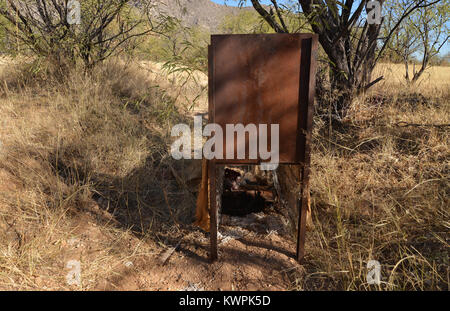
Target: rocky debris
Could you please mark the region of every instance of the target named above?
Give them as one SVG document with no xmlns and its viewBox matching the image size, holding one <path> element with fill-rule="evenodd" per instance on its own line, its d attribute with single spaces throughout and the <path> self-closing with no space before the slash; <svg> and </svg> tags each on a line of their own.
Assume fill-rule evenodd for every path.
<svg viewBox="0 0 450 311">
<path fill-rule="evenodd" d="M 261 234 L 274 234 L 282 235 L 286 234 L 287 221 L 282 217 L 284 216 L 274 213 L 267 213 L 262 212 L 258 213 L 253 213 L 249 214 L 244 217 L 239 217 L 226 215 L 222 215 L 221 221 L 221 225 L 234 227 L 234 231 L 238 228 L 254 231 Z M 243 233 L 237 232 L 243 237 Z"/>
<path fill-rule="evenodd" d="M 242 181 L 242 177 L 240 172 L 236 170 L 225 168 L 224 179 L 224 191 L 234 191 L 239 190 Z"/>
<path fill-rule="evenodd" d="M 242 238 L 244 234 L 242 231 L 237 228 L 235 229 L 223 229 L 222 232 L 219 238 L 219 234 L 218 232 L 219 245 L 223 245 L 231 241 L 231 240 L 238 239 Z"/>
</svg>

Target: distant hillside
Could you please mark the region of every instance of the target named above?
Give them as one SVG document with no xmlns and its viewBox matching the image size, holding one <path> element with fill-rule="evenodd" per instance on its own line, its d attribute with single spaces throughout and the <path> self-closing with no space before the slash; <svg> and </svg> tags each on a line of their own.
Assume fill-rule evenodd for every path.
<svg viewBox="0 0 450 311">
<path fill-rule="evenodd" d="M 239 8 L 217 4 L 209 0 L 161 0 L 159 10 L 169 15 L 177 18 L 183 21 L 186 26 L 203 26 L 213 32 L 217 31 L 225 16 L 238 13 L 240 9 Z"/>
</svg>

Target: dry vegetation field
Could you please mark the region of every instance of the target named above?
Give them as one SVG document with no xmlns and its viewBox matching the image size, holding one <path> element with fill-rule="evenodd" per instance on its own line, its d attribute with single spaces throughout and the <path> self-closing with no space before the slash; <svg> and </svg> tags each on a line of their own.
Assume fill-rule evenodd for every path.
<svg viewBox="0 0 450 311">
<path fill-rule="evenodd" d="M 221 260 L 211 265 L 207 262 L 207 235 L 190 225 L 194 215 L 195 194 L 187 183 L 189 167 L 172 160 L 168 152 L 171 125 L 190 121 L 191 112 L 204 110 L 205 81 L 198 72 L 197 82 L 185 85 L 182 78 L 168 77 L 157 64 L 127 63 L 113 59 L 99 67 L 91 76 L 75 70 L 64 79 L 44 63 L 1 61 L 0 77 L 0 289 L 26 290 L 33 289 L 60 290 L 177 290 L 181 289 L 268 290 L 449 290 L 449 265 L 449 181 L 450 67 L 431 68 L 418 85 L 410 88 L 402 83 L 403 66 L 383 64 L 376 69 L 387 77 L 367 94 L 356 100 L 348 118 L 342 125 L 329 127 L 319 119 L 315 121 L 312 162 L 311 195 L 314 226 L 307 232 L 305 265 L 300 266 L 291 258 L 296 244 L 289 233 L 277 232 L 269 235 L 257 228 L 237 228 L 230 225 L 223 230 L 241 230 L 246 236 L 222 244 Z M 367 262 L 373 259 L 381 263 L 382 282 L 380 286 L 366 284 Z M 69 259 L 81 261 L 81 285 L 69 285 L 66 279 Z M 160 255 L 178 242 L 182 242 L 166 264 L 159 263 Z M 198 101 L 196 108 L 186 105 L 186 98 Z"/>
<path fill-rule="evenodd" d="M 417 83 L 414 87 L 415 90 L 420 90 L 421 92 L 444 91 L 450 87 L 450 72 L 449 67 L 439 66 L 433 66 L 426 70 L 424 73 L 419 79 Z M 404 78 L 406 72 L 403 64 L 399 64 L 379 63 L 375 69 L 373 75 L 377 77 L 383 75 L 388 85 L 404 84 L 405 79 Z M 409 68 L 409 76 L 413 77 L 413 67 L 410 63 Z M 418 70 L 419 66 L 415 69 Z"/>
</svg>

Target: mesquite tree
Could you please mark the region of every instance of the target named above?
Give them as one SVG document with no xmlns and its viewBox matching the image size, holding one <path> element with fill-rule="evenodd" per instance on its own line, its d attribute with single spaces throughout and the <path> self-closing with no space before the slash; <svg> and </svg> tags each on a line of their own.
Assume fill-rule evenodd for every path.
<svg viewBox="0 0 450 311">
<path fill-rule="evenodd" d="M 450 1 L 441 1 L 435 5 L 426 7 L 420 8 L 403 20 L 401 26 L 394 33 L 391 40 L 387 46 L 387 50 L 396 58 L 401 60 L 405 66 L 405 78 L 408 83 L 415 83 L 421 76 L 429 66 L 432 59 L 438 55 L 444 45 L 448 42 L 450 35 L 450 31 L 448 23 L 450 16 Z M 382 33 L 387 34 L 390 30 L 390 26 L 400 14 L 404 11 L 407 0 L 387 0 L 386 5 L 386 21 Z M 412 77 L 409 73 L 409 64 L 415 54 L 422 54 L 422 60 L 417 71 L 415 69 L 415 62 Z"/>
<path fill-rule="evenodd" d="M 308 21 L 312 30 L 319 35 L 319 41 L 329 60 L 330 68 L 330 80 L 332 89 L 337 91 L 334 103 L 334 117 L 341 119 L 345 116 L 355 94 L 365 91 L 384 77 L 377 77 L 372 80 L 372 72 L 380 56 L 384 51 L 389 40 L 405 18 L 417 9 L 433 5 L 441 1 L 409 0 L 402 13 L 396 19 L 391 28 L 384 37 L 380 39 L 380 34 L 384 18 L 375 18 L 377 6 L 382 9 L 385 0 L 375 0 L 378 4 L 374 5 L 374 1 L 364 0 L 347 0 L 343 1 L 331 0 L 270 0 L 271 6 L 264 5 L 262 0 L 249 0 L 254 8 L 276 33 L 290 33 L 289 20 L 284 17 L 294 14 L 303 15 Z M 247 0 L 240 0 L 241 5 Z"/>
<path fill-rule="evenodd" d="M 49 57 L 58 64 L 64 61 L 74 62 L 80 58 L 86 67 L 91 67 L 118 51 L 133 39 L 157 30 L 160 24 L 156 15 L 149 15 L 154 1 L 150 0 L 140 1 L 138 8 L 134 0 L 88 0 L 80 1 L 58 0 L 6 0 L 0 4 L 0 14 L 6 22 L 4 26 L 10 37 L 15 38 L 17 43 L 32 51 L 34 55 Z"/>
</svg>

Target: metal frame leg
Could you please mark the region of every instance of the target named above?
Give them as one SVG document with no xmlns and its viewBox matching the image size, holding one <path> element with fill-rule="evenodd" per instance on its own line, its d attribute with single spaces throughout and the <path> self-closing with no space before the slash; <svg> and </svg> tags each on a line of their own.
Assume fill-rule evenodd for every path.
<svg viewBox="0 0 450 311">
<path fill-rule="evenodd" d="M 297 246 L 297 251 L 296 255 L 298 263 L 302 263 L 305 253 L 305 246 L 306 226 L 306 222 L 308 206 L 306 205 L 308 204 L 307 191 L 309 191 L 309 188 L 307 184 L 309 181 L 305 175 L 305 171 L 304 167 L 301 171 L 301 190 L 300 197 L 298 201 L 299 216 L 298 223 Z"/>
<path fill-rule="evenodd" d="M 210 224 L 210 257 L 211 261 L 215 261 L 218 257 L 217 242 L 217 213 L 216 190 L 216 165 L 214 161 L 210 161 L 209 166 L 209 178 L 210 182 L 209 195 L 209 202 Z"/>
</svg>

